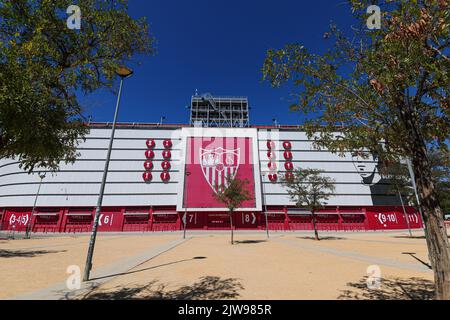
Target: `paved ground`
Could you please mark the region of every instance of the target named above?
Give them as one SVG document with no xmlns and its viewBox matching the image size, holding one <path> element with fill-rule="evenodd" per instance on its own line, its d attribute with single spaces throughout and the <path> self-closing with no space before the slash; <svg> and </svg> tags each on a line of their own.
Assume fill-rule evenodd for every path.
<svg viewBox="0 0 450 320">
<path fill-rule="evenodd" d="M 83 284 L 80 290 L 69 290 L 66 285 L 67 267 L 73 265 L 84 266 L 89 237 L 85 235 L 40 237 L 29 240 L 0 240 L 0 299 L 131 299 L 135 298 L 158 299 L 426 299 L 432 296 L 432 273 L 428 265 L 426 246 L 422 231 L 414 232 L 414 238 L 409 238 L 407 232 L 349 233 L 322 233 L 322 241 L 311 240 L 311 232 L 280 232 L 272 234 L 268 241 L 264 232 L 239 232 L 235 233 L 236 245 L 230 245 L 228 232 L 189 232 L 186 240 L 182 240 L 182 233 L 108 234 L 99 235 L 96 246 L 92 281 Z M 367 289 L 367 267 L 377 265 L 381 272 L 381 287 L 377 289 Z"/>
</svg>

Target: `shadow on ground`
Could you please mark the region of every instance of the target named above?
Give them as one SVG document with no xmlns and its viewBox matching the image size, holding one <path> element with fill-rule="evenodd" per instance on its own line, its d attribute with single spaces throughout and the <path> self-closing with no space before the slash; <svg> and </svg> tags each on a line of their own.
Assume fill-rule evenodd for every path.
<svg viewBox="0 0 450 320">
<path fill-rule="evenodd" d="M 66 252 L 66 250 L 54 251 L 56 250 L 10 250 L 0 249 L 0 258 L 6 258 L 27 257 L 34 257 L 40 255 L 49 254 L 53 253 Z"/>
<path fill-rule="evenodd" d="M 119 273 L 112 274 L 99 277 L 91 278 L 90 280 L 92 281 L 119 276 L 132 274 L 150 270 L 171 265 L 194 260 L 200 260 L 207 259 L 207 257 L 201 256 L 197 256 L 190 259 L 185 259 L 172 262 L 154 266 L 149 267 L 141 269 L 135 270 Z"/>
<path fill-rule="evenodd" d="M 207 276 L 201 278 L 196 282 L 191 285 L 183 286 L 174 290 L 168 290 L 167 285 L 153 281 L 145 285 L 132 287 L 117 286 L 110 291 L 97 291 L 102 289 L 94 288 L 82 296 L 75 299 L 100 300 L 125 300 L 134 299 L 157 300 L 193 300 L 216 299 L 234 299 L 240 296 L 239 291 L 244 289 L 239 281 L 235 278 L 222 279 L 214 276 Z"/>
<path fill-rule="evenodd" d="M 346 238 L 340 237 L 327 236 L 321 237 L 319 235 L 319 241 L 326 240 L 346 240 Z M 297 237 L 298 239 L 311 240 L 315 240 L 315 238 L 314 237 L 306 236 L 304 237 Z"/>
<path fill-rule="evenodd" d="M 411 256 L 413 258 L 431 270 L 432 270 L 432 266 L 428 263 L 421 259 L 416 256 L 416 253 L 412 252 L 402 252 L 402 254 Z"/>
<path fill-rule="evenodd" d="M 414 236 L 402 235 L 400 236 L 393 236 L 393 238 L 410 239 L 421 239 L 425 240 L 427 238 L 424 236 Z M 450 235 L 448 235 L 449 240 L 450 239 Z"/>
<path fill-rule="evenodd" d="M 367 277 L 365 277 L 358 282 L 350 283 L 346 285 L 352 289 L 343 290 L 338 299 L 348 299 L 357 300 L 361 299 L 376 300 L 429 300 L 434 298 L 434 286 L 433 282 L 425 279 L 415 277 L 411 278 L 397 278 L 389 279 L 381 278 L 381 285 L 379 289 L 369 289 L 367 285 Z"/>
<path fill-rule="evenodd" d="M 233 242 L 236 244 L 254 244 L 267 242 L 267 240 L 238 240 Z"/>
</svg>

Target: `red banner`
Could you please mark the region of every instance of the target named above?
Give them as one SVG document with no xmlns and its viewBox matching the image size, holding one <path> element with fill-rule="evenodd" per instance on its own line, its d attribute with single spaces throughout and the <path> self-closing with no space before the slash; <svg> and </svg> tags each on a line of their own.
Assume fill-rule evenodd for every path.
<svg viewBox="0 0 450 320">
<path fill-rule="evenodd" d="M 407 214 L 408 222 L 402 209 L 401 208 L 395 209 L 385 208 L 381 208 L 374 207 L 367 210 L 366 214 L 369 226 L 369 229 L 378 230 L 385 230 L 404 229 L 408 229 L 408 223 L 410 228 L 422 228 L 422 220 L 420 216 L 420 213 L 409 207 L 407 209 Z"/>
<path fill-rule="evenodd" d="M 216 200 L 214 196 L 219 186 L 227 184 L 226 180 L 227 176 L 240 179 L 247 179 L 249 183 L 247 187 L 253 200 L 246 201 L 242 204 L 242 208 L 256 208 L 255 195 L 254 170 L 254 162 L 252 150 L 252 138 L 247 137 L 243 138 L 211 138 L 189 137 L 187 141 L 185 189 L 184 190 L 184 206 L 190 208 L 222 208 L 225 206 Z"/>
</svg>

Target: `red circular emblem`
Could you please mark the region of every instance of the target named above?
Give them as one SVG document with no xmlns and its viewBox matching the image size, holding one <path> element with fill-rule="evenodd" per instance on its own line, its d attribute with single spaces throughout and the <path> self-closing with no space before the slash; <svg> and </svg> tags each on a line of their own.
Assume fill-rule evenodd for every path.
<svg viewBox="0 0 450 320">
<path fill-rule="evenodd" d="M 168 150 L 164 150 L 162 153 L 163 158 L 166 159 L 170 159 L 171 157 L 171 152 Z"/>
<path fill-rule="evenodd" d="M 148 171 L 153 169 L 153 162 L 148 160 L 149 161 L 145 161 L 144 164 L 144 168 Z"/>
<path fill-rule="evenodd" d="M 268 179 L 272 182 L 273 182 L 277 181 L 277 177 L 278 178 L 276 173 L 271 173 L 269 174 L 268 175 Z"/>
<path fill-rule="evenodd" d="M 286 172 L 285 177 L 285 179 L 289 181 L 294 179 L 294 174 L 291 172 Z"/>
<path fill-rule="evenodd" d="M 293 156 L 291 151 L 285 151 L 284 154 L 284 158 L 287 159 L 292 159 Z"/>
<path fill-rule="evenodd" d="M 285 162 L 284 166 L 286 170 L 290 171 L 293 170 L 294 167 L 292 162 L 288 161 L 286 162 Z"/>
<path fill-rule="evenodd" d="M 267 147 L 270 151 L 271 150 L 275 148 L 275 143 L 273 141 L 269 140 L 267 142 Z"/>
<path fill-rule="evenodd" d="M 172 146 L 172 141 L 169 139 L 167 139 L 163 141 L 163 146 L 167 149 L 171 148 Z"/>
<path fill-rule="evenodd" d="M 153 150 L 147 150 L 145 153 L 145 155 L 147 159 L 151 159 L 154 158 L 154 154 L 155 155 Z"/>
<path fill-rule="evenodd" d="M 170 178 L 170 174 L 168 172 L 164 171 L 165 172 L 162 172 L 160 176 L 162 181 L 168 181 Z"/>
<path fill-rule="evenodd" d="M 142 174 L 143 180 L 147 182 L 152 180 L 152 174 L 149 172 L 145 172 Z"/>
<path fill-rule="evenodd" d="M 275 159 L 276 156 L 275 153 L 276 152 L 270 151 L 267 152 L 267 157 L 270 159 Z"/>
<path fill-rule="evenodd" d="M 162 169 L 164 170 L 168 170 L 172 167 L 171 166 L 169 161 L 163 161 L 161 164 Z"/>
<path fill-rule="evenodd" d="M 276 163 L 271 161 L 271 162 L 268 163 L 268 168 L 271 170 L 276 170 L 277 168 L 277 167 Z"/>
<path fill-rule="evenodd" d="M 284 141 L 283 144 L 283 148 L 287 150 L 290 150 L 292 147 L 292 145 L 290 141 Z"/>
<path fill-rule="evenodd" d="M 155 146 L 155 141 L 152 139 L 147 139 L 146 144 L 148 148 L 154 148 Z"/>
</svg>

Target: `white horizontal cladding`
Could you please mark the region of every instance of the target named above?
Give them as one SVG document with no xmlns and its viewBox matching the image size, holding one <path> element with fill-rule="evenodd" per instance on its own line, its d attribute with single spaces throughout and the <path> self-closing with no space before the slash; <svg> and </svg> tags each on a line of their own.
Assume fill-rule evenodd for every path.
<svg viewBox="0 0 450 320">
<path fill-rule="evenodd" d="M 148 139 L 152 138 L 155 139 L 169 139 L 176 140 L 180 138 L 181 129 L 165 128 L 145 129 L 139 128 L 129 129 L 125 129 L 118 127 L 115 132 L 115 138 Z M 89 138 L 105 138 L 109 139 L 111 134 L 111 128 L 92 128 L 87 136 Z"/>
<path fill-rule="evenodd" d="M 116 149 L 111 151 L 111 161 L 118 160 L 139 160 L 146 161 L 145 150 L 132 150 Z M 82 149 L 78 151 L 80 156 L 76 159 L 83 160 L 99 160 L 106 159 L 107 149 L 97 150 L 88 149 L 86 150 Z M 155 150 L 153 159 L 158 160 L 163 160 L 163 150 Z M 171 150 L 171 159 L 176 160 L 180 159 L 180 150 Z"/>
<path fill-rule="evenodd" d="M 306 132 L 299 130 L 288 130 L 288 131 L 281 129 L 283 130 L 275 129 L 259 129 L 258 132 L 258 137 L 259 141 L 264 141 L 271 140 L 276 142 L 277 141 L 282 141 L 287 140 L 291 141 L 294 140 L 307 141 L 311 141 L 312 139 L 307 138 Z"/>
<path fill-rule="evenodd" d="M 114 195 L 114 196 L 105 194 L 103 201 L 103 206 L 161 206 L 174 205 L 177 199 L 175 195 L 144 195 L 140 194 L 136 195 L 130 194 Z M 36 207 L 95 207 L 98 199 L 98 195 L 58 195 L 46 196 L 45 195 L 38 197 Z M 0 207 L 32 207 L 36 196 L 10 196 L 0 197 Z"/>
<path fill-rule="evenodd" d="M 87 172 L 92 171 L 104 171 L 105 159 L 92 160 L 86 159 L 76 160 L 73 164 L 60 163 L 59 171 L 72 171 L 70 172 L 78 171 L 78 174 L 83 175 L 83 171 Z M 113 159 L 110 161 L 109 168 L 110 171 L 120 170 L 121 171 L 144 171 L 144 163 L 147 159 L 144 157 L 140 159 L 125 159 L 121 160 Z M 6 165 L 0 166 L 0 184 L 3 184 L 3 179 L 9 175 L 19 173 L 27 174 L 28 173 L 19 168 L 19 164 L 15 162 L 11 162 Z M 169 160 L 171 166 L 170 171 L 179 171 L 181 164 L 180 160 L 172 159 Z M 161 171 L 161 164 L 164 159 L 153 159 L 154 171 Z M 33 180 L 40 180 L 36 172 L 30 176 L 34 176 Z M 51 176 L 52 172 L 47 172 L 47 176 Z"/>
<path fill-rule="evenodd" d="M 61 171 L 54 174 L 48 174 L 43 181 L 42 184 L 55 183 L 63 184 L 68 183 L 100 183 L 103 176 L 103 171 L 99 169 L 96 171 L 74 172 L 68 171 Z M 108 171 L 107 183 L 144 183 L 142 175 L 145 171 L 142 165 L 134 171 Z M 33 175 L 29 175 L 24 172 L 18 172 L 20 173 L 7 175 L 0 178 L 0 188 L 7 185 L 24 184 L 36 184 L 41 180 Z M 151 171 L 153 178 L 152 182 L 161 182 L 160 175 L 162 173 L 162 169 L 155 168 Z M 180 179 L 180 172 L 170 170 L 170 182 L 178 182 Z"/>
<path fill-rule="evenodd" d="M 18 163 L 18 160 L 14 158 L 3 158 L 1 159 L 0 160 L 0 169 L 6 166 L 14 165 L 14 164 Z"/>
<path fill-rule="evenodd" d="M 146 143 L 147 139 L 143 138 L 144 139 L 114 138 L 113 149 L 137 149 L 144 150 L 148 149 Z M 109 138 L 96 138 L 88 137 L 85 142 L 80 143 L 77 148 L 86 149 L 107 149 L 109 146 Z M 155 147 L 152 149 L 156 151 L 165 149 L 162 142 L 166 139 L 155 139 Z M 178 139 L 176 140 L 172 140 L 172 145 L 171 149 L 180 149 L 180 140 Z"/>
<path fill-rule="evenodd" d="M 316 151 L 319 149 L 316 149 L 311 141 L 289 140 L 292 146 L 291 150 L 294 151 Z M 277 141 L 272 141 L 274 145 L 274 146 L 271 150 L 285 150 L 283 146 L 283 140 L 275 140 Z M 269 151 L 267 144 L 268 140 L 259 140 L 259 150 L 266 152 Z"/>
<path fill-rule="evenodd" d="M 8 162 L 0 160 L 0 176 L 17 172 L 25 172 L 25 171 L 19 168 L 19 163 L 16 161 L 8 161 Z M 37 174 L 34 175 L 39 179 Z"/>
<path fill-rule="evenodd" d="M 321 174 L 334 180 L 334 183 L 352 184 L 356 184 L 358 185 L 360 184 L 364 186 L 363 180 L 362 179 L 360 175 L 354 172 L 325 172 Z M 265 186 L 269 185 L 274 183 L 269 180 L 267 173 L 263 175 L 262 180 L 265 184 Z M 279 177 L 278 182 L 279 183 L 281 183 L 281 179 L 285 176 L 286 171 L 281 171 L 277 173 Z"/>
<path fill-rule="evenodd" d="M 60 168 L 61 171 L 103 171 L 104 170 L 105 160 L 99 160 L 95 161 L 91 160 L 82 160 L 76 162 L 72 165 L 61 165 Z M 137 160 L 112 160 L 109 165 L 109 171 L 118 171 L 116 170 L 125 171 L 144 171 L 144 163 L 147 159 L 141 159 Z M 179 171 L 180 167 L 180 161 L 170 160 L 171 167 L 170 171 Z M 161 170 L 161 166 L 162 160 L 152 160 L 154 166 L 153 171 Z"/>
<path fill-rule="evenodd" d="M 154 181 L 147 183 L 107 183 L 105 187 L 105 194 L 153 194 L 157 195 L 164 194 L 175 194 L 177 191 L 177 183 L 165 183 Z M 42 183 L 40 191 L 40 195 L 78 195 L 94 195 L 99 193 L 101 181 L 94 183 L 89 183 L 85 182 L 79 183 Z M 5 185 L 0 187 L 0 196 L 15 195 L 29 195 L 36 194 L 39 184 L 18 184 L 16 185 Z"/>
<path fill-rule="evenodd" d="M 371 195 L 371 191 L 370 186 L 362 185 L 359 183 L 352 184 L 334 184 L 335 189 L 334 194 L 360 194 Z M 276 194 L 287 193 L 287 189 L 279 183 L 264 183 L 264 194 Z M 379 190 L 382 191 L 384 190 Z"/>
<path fill-rule="evenodd" d="M 353 162 L 353 159 L 350 153 L 345 153 L 344 155 L 340 156 L 327 151 L 293 151 L 292 149 L 292 161 L 319 161 L 317 162 L 326 161 L 331 161 L 342 162 L 344 161 Z M 273 160 L 285 161 L 284 154 L 284 150 L 274 150 L 275 159 Z M 267 155 L 267 151 L 260 151 L 260 159 L 265 161 L 269 159 Z M 374 163 L 378 163 L 372 159 L 368 159 L 361 162 Z"/>
<path fill-rule="evenodd" d="M 293 161 L 294 169 L 313 169 L 322 170 L 326 174 L 330 172 L 352 173 L 358 176 L 359 174 L 357 168 L 354 163 L 350 162 L 338 161 L 325 161 L 321 162 L 317 161 Z M 372 173 L 376 166 L 375 163 L 366 163 L 363 169 L 365 169 L 359 172 L 365 172 Z M 269 161 L 263 160 L 261 163 L 261 171 L 265 172 L 269 171 L 268 166 Z M 285 161 L 277 161 L 276 163 L 278 171 L 285 171 L 284 165 Z"/>
<path fill-rule="evenodd" d="M 370 195 L 340 195 L 338 196 L 333 196 L 327 201 L 327 205 L 332 206 L 369 206 L 373 205 L 373 201 Z M 275 195 L 269 194 L 264 197 L 265 205 L 289 205 L 294 206 L 295 202 L 291 200 L 288 195 Z"/>
</svg>

